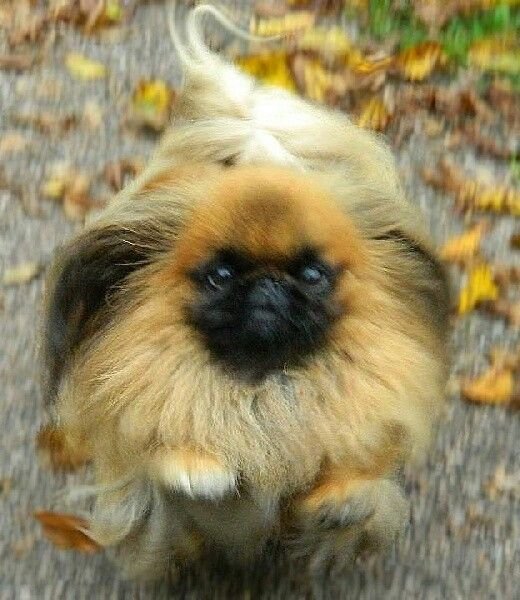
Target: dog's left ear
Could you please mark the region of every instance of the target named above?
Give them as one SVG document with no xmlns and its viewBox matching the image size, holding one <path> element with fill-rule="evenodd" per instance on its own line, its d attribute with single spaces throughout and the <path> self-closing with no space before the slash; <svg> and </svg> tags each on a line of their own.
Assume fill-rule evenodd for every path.
<svg viewBox="0 0 520 600">
<path fill-rule="evenodd" d="M 118 225 L 108 225 L 88 230 L 82 233 L 59 252 L 47 281 L 47 291 L 43 337 L 44 369 L 44 385 L 46 400 L 51 402 L 58 391 L 61 379 L 76 349 L 88 338 L 110 323 L 113 316 L 111 300 L 131 274 L 151 263 L 160 251 L 165 250 L 166 240 L 162 240 L 158 231 L 153 231 L 144 224 L 128 228 Z"/>
</svg>

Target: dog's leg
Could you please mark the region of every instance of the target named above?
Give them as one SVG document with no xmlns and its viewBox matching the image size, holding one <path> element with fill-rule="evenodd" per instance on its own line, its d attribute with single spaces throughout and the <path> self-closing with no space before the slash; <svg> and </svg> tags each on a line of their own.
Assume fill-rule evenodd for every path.
<svg viewBox="0 0 520 600">
<path fill-rule="evenodd" d="M 85 443 L 69 434 L 64 428 L 53 424 L 48 424 L 41 428 L 37 436 L 36 442 L 40 459 L 43 465 L 51 468 L 54 470 L 73 471 L 89 462 L 91 458 L 90 453 Z"/>
<path fill-rule="evenodd" d="M 189 496 L 210 499 L 217 499 L 235 490 L 237 482 L 237 475 L 212 455 L 205 453 L 188 449 L 160 449 L 154 455 L 150 464 L 150 476 L 172 490 L 181 491 Z"/>
<path fill-rule="evenodd" d="M 338 467 L 328 466 L 315 485 L 308 493 L 296 500 L 295 507 L 295 515 L 300 538 L 299 545 L 304 551 L 312 556 L 311 569 L 317 573 L 325 569 L 346 567 L 361 553 L 387 547 L 393 542 L 403 525 L 406 511 L 406 501 L 399 485 L 394 479 L 383 477 L 371 477 L 368 473 L 354 472 Z"/>
</svg>

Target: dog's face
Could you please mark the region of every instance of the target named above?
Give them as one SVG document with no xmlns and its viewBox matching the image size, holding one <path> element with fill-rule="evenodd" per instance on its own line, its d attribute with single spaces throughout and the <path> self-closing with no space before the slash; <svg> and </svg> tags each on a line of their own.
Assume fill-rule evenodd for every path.
<svg viewBox="0 0 520 600">
<path fill-rule="evenodd" d="M 128 339 L 129 351 L 137 328 L 146 329 L 144 341 L 154 354 L 159 346 L 168 354 L 198 352 L 199 362 L 206 364 L 206 355 L 218 369 L 255 382 L 274 371 L 305 366 L 320 352 L 336 351 L 347 360 L 352 347 L 364 347 L 375 353 L 378 339 L 371 339 L 362 323 L 370 323 L 370 331 L 399 329 L 432 341 L 445 339 L 447 299 L 444 277 L 434 257 L 403 229 L 394 229 L 400 215 L 387 215 L 391 226 L 380 222 L 388 213 L 367 210 L 354 219 L 314 178 L 278 167 L 207 167 L 196 166 L 168 170 L 149 180 L 112 214 L 77 238 L 63 254 L 50 285 L 46 338 L 49 398 L 56 393 L 71 357 L 93 338 L 98 345 L 106 338 L 106 356 L 115 360 L 123 339 Z M 174 328 L 176 338 L 168 342 L 168 332 Z"/>
<path fill-rule="evenodd" d="M 363 245 L 353 226 L 322 190 L 276 169 L 242 169 L 228 171 L 197 210 L 180 239 L 173 258 L 175 282 L 188 281 L 190 291 L 184 307 L 186 321 L 196 332 L 215 360 L 236 372 L 257 378 L 275 370 L 299 364 L 326 344 L 333 326 L 348 313 L 348 292 L 345 288 L 346 279 L 363 263 Z"/>
</svg>

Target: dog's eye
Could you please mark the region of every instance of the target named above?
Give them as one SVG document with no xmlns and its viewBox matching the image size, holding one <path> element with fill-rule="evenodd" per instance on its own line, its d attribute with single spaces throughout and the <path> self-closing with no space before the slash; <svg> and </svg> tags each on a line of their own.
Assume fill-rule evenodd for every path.
<svg viewBox="0 0 520 600">
<path fill-rule="evenodd" d="M 232 268 L 226 265 L 221 265 L 214 267 L 206 276 L 206 280 L 208 287 L 214 290 L 222 290 L 225 286 L 229 284 L 234 277 L 234 272 Z"/>
<path fill-rule="evenodd" d="M 328 280 L 327 274 L 324 271 L 319 265 L 313 264 L 309 264 L 302 267 L 299 272 L 298 277 L 301 281 L 308 285 L 313 285 L 311 286 L 327 284 Z"/>
</svg>

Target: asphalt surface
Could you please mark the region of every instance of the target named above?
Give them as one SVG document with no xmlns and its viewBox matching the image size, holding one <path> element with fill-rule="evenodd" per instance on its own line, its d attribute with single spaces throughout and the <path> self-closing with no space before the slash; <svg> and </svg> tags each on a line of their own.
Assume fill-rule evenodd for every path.
<svg viewBox="0 0 520 600">
<path fill-rule="evenodd" d="M 104 555 L 86 556 L 54 549 L 42 536 L 31 514 L 38 508 L 63 508 L 56 493 L 72 481 L 88 481 L 88 474 L 54 475 L 38 466 L 33 439 L 45 416 L 39 391 L 36 349 L 42 277 L 27 284 L 0 288 L 0 600 L 14 599 L 219 598 L 305 598 L 319 591 L 326 598 L 398 599 L 520 599 L 520 498 L 513 493 L 501 493 L 491 499 L 483 488 L 498 467 L 504 466 L 507 473 L 520 473 L 520 420 L 517 414 L 499 408 L 470 406 L 462 402 L 454 390 L 424 469 L 408 476 L 407 487 L 411 502 L 410 522 L 402 539 L 391 554 L 359 567 L 349 574 L 311 586 L 300 565 L 274 550 L 248 571 L 227 568 L 220 564 L 199 564 L 186 571 L 178 582 L 162 581 L 148 585 L 123 581 Z M 43 65 L 23 74 L 0 72 L 0 136 L 17 129 L 30 141 L 25 151 L 0 159 L 8 179 L 37 189 L 50 164 L 63 160 L 97 174 L 108 161 L 123 157 L 148 156 L 154 140 L 127 134 L 119 128 L 123 101 L 140 78 L 154 76 L 176 83 L 180 75 L 167 33 L 162 3 L 150 3 L 140 7 L 126 38 L 104 44 L 64 27 Z M 65 219 L 58 205 L 41 200 L 27 209 L 15 193 L 0 189 L 0 271 L 30 260 L 48 265 L 54 248 L 78 227 Z M 415 168 L 435 162 L 443 148 L 417 133 L 400 149 L 398 159 L 411 200 L 424 212 L 434 239 L 440 243 L 463 228 L 463 223 L 453 215 L 451 202 L 423 185 Z M 453 335 L 454 375 L 479 373 L 486 365 L 486 352 L 494 345 L 513 349 L 520 337 L 498 320 L 473 315 L 458 321 Z M 102 127 L 94 131 L 79 127 L 61 136 L 45 135 L 11 124 L 12 111 L 52 109 L 64 114 L 83 111 L 86 101 L 96 101 L 104 110 Z M 63 56 L 76 50 L 105 63 L 111 71 L 105 82 L 79 83 L 71 79 L 63 67 Z M 495 261 L 515 263 L 506 243 L 514 226 L 513 219 L 500 217 L 485 242 L 485 254 Z M 470 148 L 459 155 L 461 163 L 472 169 L 476 162 Z M 479 160 L 496 178 L 504 176 L 503 167 Z"/>
</svg>

